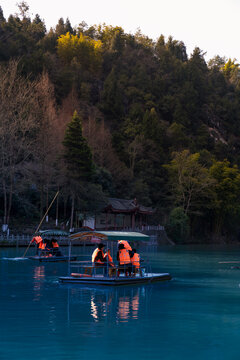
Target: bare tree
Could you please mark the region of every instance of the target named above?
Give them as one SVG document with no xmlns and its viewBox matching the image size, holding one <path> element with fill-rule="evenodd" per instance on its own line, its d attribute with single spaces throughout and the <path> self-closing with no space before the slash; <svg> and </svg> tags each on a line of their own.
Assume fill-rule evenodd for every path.
<svg viewBox="0 0 240 360">
<path fill-rule="evenodd" d="M 39 127 L 36 135 L 37 141 L 37 145 L 34 150 L 34 158 L 35 160 L 30 166 L 32 173 L 32 179 L 39 189 L 40 195 L 40 215 L 42 216 L 44 207 L 48 208 L 49 198 L 49 191 L 51 187 L 57 188 L 58 185 L 55 180 L 56 170 L 55 170 L 57 158 L 59 155 L 59 149 L 57 133 L 58 125 L 53 85 L 51 83 L 47 74 L 44 72 L 36 84 L 36 96 L 35 101 L 38 121 Z"/>
<path fill-rule="evenodd" d="M 0 65 L 0 131 L 0 183 L 4 201 L 3 208 L 4 218 L 3 220 L 4 224 L 9 224 L 10 214 L 12 203 L 13 192 L 16 191 L 18 184 L 23 176 L 24 168 L 23 164 L 30 159 L 36 140 L 34 135 L 37 130 L 38 124 L 36 116 L 35 98 L 36 90 L 36 82 L 30 82 L 29 79 L 23 78 L 18 72 L 18 61 L 12 60 L 6 66 Z"/>
</svg>

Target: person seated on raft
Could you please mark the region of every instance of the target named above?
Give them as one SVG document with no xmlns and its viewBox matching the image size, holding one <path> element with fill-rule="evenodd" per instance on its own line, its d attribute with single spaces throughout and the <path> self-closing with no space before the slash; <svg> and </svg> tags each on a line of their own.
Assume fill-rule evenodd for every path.
<svg viewBox="0 0 240 360">
<path fill-rule="evenodd" d="M 45 248 L 43 253 L 44 253 L 45 256 L 49 257 L 53 255 L 52 252 L 52 245 L 50 240 L 46 239 L 44 239 Z"/>
<path fill-rule="evenodd" d="M 104 276 L 107 276 L 107 261 L 104 255 L 103 250 L 102 250 L 105 245 L 102 243 L 100 243 L 94 251 L 92 255 L 92 262 L 95 267 L 103 267 L 104 269 Z"/>
<path fill-rule="evenodd" d="M 121 271 L 123 271 L 125 272 L 125 276 L 131 275 L 131 271 L 132 265 L 131 263 L 129 251 L 126 249 L 123 243 L 120 243 L 118 247 L 117 258 L 118 262 L 119 260 L 119 265 L 120 269 L 118 271 L 118 276 L 119 276 Z"/>
<path fill-rule="evenodd" d="M 109 266 L 109 276 L 113 276 L 116 272 L 116 270 L 115 266 L 113 262 L 113 260 L 110 253 L 110 249 L 109 248 L 105 254 L 104 253 L 104 258 L 105 258 Z"/>
<path fill-rule="evenodd" d="M 113 260 L 110 253 L 110 249 L 108 249 L 106 253 L 105 252 L 104 257 L 110 266 L 113 267 L 115 266 L 113 262 Z"/>
<path fill-rule="evenodd" d="M 62 256 L 62 254 L 59 248 L 59 245 L 56 239 L 52 238 L 51 240 L 52 254 L 55 256 Z"/>
<path fill-rule="evenodd" d="M 140 267 L 140 256 L 137 252 L 136 249 L 133 249 L 130 255 L 132 267 L 133 275 L 134 277 L 139 271 L 140 275 L 141 277 L 142 275 L 142 271 Z"/>
<path fill-rule="evenodd" d="M 119 244 L 123 244 L 126 250 L 127 249 L 128 251 L 132 251 L 132 248 L 129 243 L 125 240 L 119 240 L 118 242 L 118 246 Z"/>
</svg>

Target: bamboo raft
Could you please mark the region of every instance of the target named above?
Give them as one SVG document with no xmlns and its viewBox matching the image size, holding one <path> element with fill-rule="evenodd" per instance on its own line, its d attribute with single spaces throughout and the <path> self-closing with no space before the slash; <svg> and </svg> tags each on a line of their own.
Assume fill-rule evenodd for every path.
<svg viewBox="0 0 240 360">
<path fill-rule="evenodd" d="M 86 276 L 86 274 L 73 273 L 69 276 L 59 278 L 59 282 L 65 284 L 83 284 L 106 285 L 111 286 L 126 285 L 130 285 L 148 283 L 158 282 L 163 281 L 167 281 L 171 280 L 171 275 L 168 273 L 148 273 L 143 276 L 133 276 L 135 277 L 121 275 L 118 277 L 112 277 L 104 276 L 100 274 L 91 276 L 90 275 Z"/>
</svg>

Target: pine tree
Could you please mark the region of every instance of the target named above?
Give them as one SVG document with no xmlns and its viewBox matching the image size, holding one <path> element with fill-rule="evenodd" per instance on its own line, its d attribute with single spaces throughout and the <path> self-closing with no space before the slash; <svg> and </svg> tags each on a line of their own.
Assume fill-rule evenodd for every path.
<svg viewBox="0 0 240 360">
<path fill-rule="evenodd" d="M 6 21 L 4 17 L 3 11 L 1 5 L 0 8 L 0 24 L 7 22 Z"/>
<path fill-rule="evenodd" d="M 63 143 L 64 147 L 64 157 L 66 164 L 68 172 L 69 177 L 74 179 L 78 181 L 86 181 L 90 179 L 93 173 L 94 167 L 92 158 L 92 154 L 86 140 L 82 134 L 82 126 L 81 119 L 75 110 L 71 121 L 68 125 L 66 130 L 64 139 Z"/>
</svg>

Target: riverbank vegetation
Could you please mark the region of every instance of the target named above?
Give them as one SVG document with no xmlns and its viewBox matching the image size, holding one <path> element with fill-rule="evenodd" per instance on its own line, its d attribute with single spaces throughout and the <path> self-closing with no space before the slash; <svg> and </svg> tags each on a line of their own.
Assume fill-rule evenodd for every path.
<svg viewBox="0 0 240 360">
<path fill-rule="evenodd" d="M 65 221 L 76 210 L 86 213 L 93 213 L 102 207 L 107 197 L 137 198 L 140 203 L 157 208 L 153 222 L 165 224 L 169 234 L 175 241 L 199 237 L 205 240 L 227 238 L 237 239 L 240 233 L 240 68 L 236 60 L 217 56 L 206 63 L 203 51 L 197 48 L 189 55 L 183 42 L 160 34 L 158 39 L 152 40 L 138 30 L 135 34 L 127 34 L 121 27 L 108 25 L 88 25 L 82 21 L 74 29 L 69 20 L 60 19 L 54 28 L 47 31 L 43 20 L 38 15 L 30 18 L 28 5 L 23 2 L 18 5 L 18 13 L 6 19 L 0 8 L 0 215 L 5 225 L 15 221 L 34 222 L 42 216 L 57 190 L 61 189 L 57 207 L 58 217 Z"/>
</svg>

